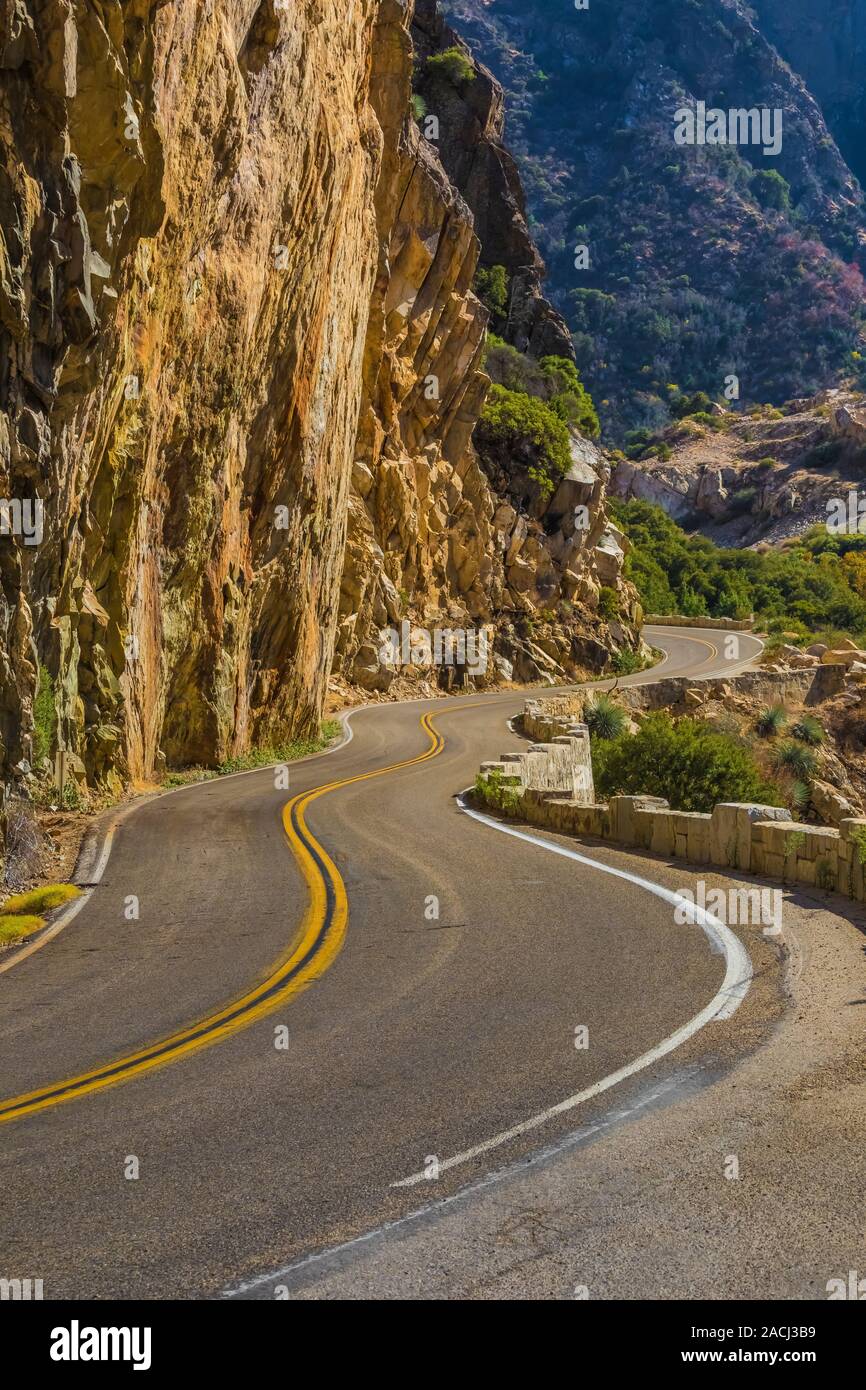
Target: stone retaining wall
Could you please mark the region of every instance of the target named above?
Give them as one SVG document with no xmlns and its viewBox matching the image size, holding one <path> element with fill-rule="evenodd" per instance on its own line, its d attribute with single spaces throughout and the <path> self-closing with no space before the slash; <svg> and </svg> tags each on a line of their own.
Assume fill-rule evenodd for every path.
<svg viewBox="0 0 866 1390">
<path fill-rule="evenodd" d="M 534 739 L 525 752 L 504 754 L 499 761 L 482 764 L 481 773 L 486 776 L 497 770 L 506 786 L 517 789 L 520 794 L 550 793 L 588 804 L 595 800 L 589 733 L 587 725 L 577 723 L 572 719 L 550 719 L 539 722 L 538 732 L 528 726 L 524 715 L 524 730 Z"/>
<path fill-rule="evenodd" d="M 754 616 L 743 620 L 737 620 L 726 618 L 694 617 L 679 615 L 644 615 L 644 621 L 645 625 L 698 628 L 713 630 L 746 631 L 752 629 L 755 621 Z"/>
<path fill-rule="evenodd" d="M 662 799 L 649 796 L 613 796 L 608 804 L 595 804 L 588 729 L 550 708 L 571 697 L 562 696 L 542 701 L 527 701 L 523 724 L 533 737 L 542 730 L 551 741 L 533 743 L 526 752 L 507 755 L 481 766 L 481 777 L 487 781 L 493 772 L 502 807 L 510 815 L 559 832 L 591 837 L 687 861 L 837 891 L 859 901 L 866 901 L 866 817 L 842 819 L 839 830 L 794 822 L 787 809 L 753 804 L 722 803 L 709 814 L 674 810 Z"/>
</svg>

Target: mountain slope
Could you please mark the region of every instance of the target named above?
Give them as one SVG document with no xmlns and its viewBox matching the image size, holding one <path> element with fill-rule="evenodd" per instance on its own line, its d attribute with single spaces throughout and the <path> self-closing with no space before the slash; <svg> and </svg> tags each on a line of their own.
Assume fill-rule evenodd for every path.
<svg viewBox="0 0 866 1390">
<path fill-rule="evenodd" d="M 540 0 L 448 0 L 447 14 L 507 88 L 508 137 L 525 179 L 533 231 L 550 270 L 548 289 L 576 335 L 577 357 L 609 433 L 621 437 L 629 427 L 654 425 L 667 417 L 667 383 L 720 396 L 730 375 L 738 376 L 741 400 L 778 402 L 834 383 L 850 370 L 863 323 L 863 194 L 835 145 L 815 98 L 768 41 L 745 7 L 727 0 L 675 0 L 662 8 L 628 0 L 614 7 L 551 7 Z M 676 145 L 674 113 L 701 100 L 724 109 L 762 107 L 783 111 L 783 140 L 777 157 L 751 145 Z M 575 269 L 575 247 L 588 247 L 589 269 Z"/>
</svg>

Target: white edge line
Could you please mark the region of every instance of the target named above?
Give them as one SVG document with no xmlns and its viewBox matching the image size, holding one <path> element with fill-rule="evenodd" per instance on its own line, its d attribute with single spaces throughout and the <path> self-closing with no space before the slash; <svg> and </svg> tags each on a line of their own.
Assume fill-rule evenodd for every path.
<svg viewBox="0 0 866 1390">
<path fill-rule="evenodd" d="M 610 1088 L 674 1049 L 710 1021 L 730 1018 L 747 995 L 753 974 L 751 961 L 747 951 L 733 932 L 711 914 L 686 898 L 629 872 L 608 866 L 566 848 L 516 830 L 466 807 L 463 793 L 458 799 L 460 811 L 494 828 L 643 887 L 681 909 L 687 917 L 703 927 L 715 949 L 725 952 L 728 967 L 722 985 L 710 1004 L 688 1024 L 635 1062 L 579 1094 L 483 1144 L 438 1165 L 440 1170 L 484 1152 L 514 1136 L 524 1132 Z M 342 1243 L 310 1254 L 295 1262 L 224 1289 L 220 1297 L 229 1299 L 257 1289 L 365 1244 L 444 1209 L 494 1183 L 526 1163 L 487 1176 L 448 1197 L 437 1200 Z M 421 1174 L 393 1183 L 392 1187 L 412 1185 L 427 1175 Z M 566 1136 L 566 1140 L 540 1151 L 542 1156 L 557 1151 L 574 1136 Z M 601 1128 L 600 1124 L 591 1127 L 589 1134 Z M 533 1162 L 539 1155 L 534 1153 L 528 1161 Z M 506 720 L 513 733 L 511 720 Z"/>
<path fill-rule="evenodd" d="M 731 1017 L 748 992 L 753 973 L 749 953 L 730 929 L 692 901 L 630 872 L 608 866 L 559 845 L 531 836 L 465 807 L 464 794 L 457 799 L 462 812 L 494 828 L 640 886 L 681 909 L 691 920 L 703 927 L 715 949 L 724 951 L 728 962 L 724 981 L 711 1003 L 693 1019 L 651 1051 L 590 1088 L 467 1151 L 439 1164 L 439 1172 L 486 1152 L 607 1090 L 671 1052 L 708 1022 Z M 349 1240 L 308 1255 L 292 1263 L 225 1288 L 220 1297 L 230 1299 L 261 1288 L 364 1245 L 434 1214 L 438 1214 L 538 1161 L 559 1154 L 577 1138 L 587 1138 L 607 1127 L 604 1119 L 570 1135 L 501 1170 L 494 1171 L 449 1196 L 428 1203 Z M 423 1172 L 390 1185 L 394 1187 L 412 1186 L 425 1179 Z M 629 1107 L 628 1114 L 651 1102 L 655 1094 Z"/>
<path fill-rule="evenodd" d="M 717 993 L 705 1008 L 652 1049 L 588 1088 L 468 1149 L 438 1163 L 438 1173 L 472 1160 L 545 1124 L 554 1117 L 568 1112 L 650 1066 L 682 1045 L 712 1020 L 722 1021 L 731 1017 L 747 995 L 753 971 L 749 954 L 737 936 L 712 914 L 680 895 L 636 874 L 607 865 L 553 842 L 540 839 L 468 808 L 462 793 L 457 799 L 460 810 L 466 815 L 503 833 L 530 843 L 599 871 L 635 884 L 683 911 L 687 919 L 701 926 L 715 949 L 724 953 L 726 960 L 725 976 Z M 393 1188 L 411 1187 L 430 1179 L 421 1171 L 392 1183 Z"/>
</svg>

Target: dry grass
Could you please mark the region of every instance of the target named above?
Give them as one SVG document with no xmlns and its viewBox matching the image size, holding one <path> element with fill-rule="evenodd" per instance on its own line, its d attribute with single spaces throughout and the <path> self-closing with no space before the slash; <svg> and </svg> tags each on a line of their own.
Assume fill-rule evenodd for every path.
<svg viewBox="0 0 866 1390">
<path fill-rule="evenodd" d="M 10 943 L 32 934 L 44 925 L 44 919 L 40 916 L 29 914 L 0 914 L 0 944 Z"/>
<path fill-rule="evenodd" d="M 73 884 L 55 884 L 38 887 L 11 897 L 2 905 L 5 914 L 43 913 L 51 910 L 80 895 L 81 890 Z"/>
</svg>

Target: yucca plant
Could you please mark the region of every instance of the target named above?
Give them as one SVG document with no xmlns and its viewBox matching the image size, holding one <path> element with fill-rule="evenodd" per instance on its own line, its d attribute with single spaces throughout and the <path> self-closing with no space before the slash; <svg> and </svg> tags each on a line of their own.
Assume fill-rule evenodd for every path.
<svg viewBox="0 0 866 1390">
<path fill-rule="evenodd" d="M 812 749 L 805 745 L 792 739 L 787 739 L 774 750 L 774 763 L 777 768 L 787 771 L 796 780 L 807 782 L 814 778 L 817 768 L 817 758 Z"/>
<path fill-rule="evenodd" d="M 813 747 L 818 746 L 824 742 L 825 732 L 821 724 L 813 715 L 803 715 L 795 722 L 790 731 L 793 737 Z"/>
<path fill-rule="evenodd" d="M 772 737 L 782 732 L 785 726 L 787 717 L 783 706 L 778 705 L 770 707 L 766 707 L 759 712 L 755 724 L 755 728 L 758 734 L 763 737 Z"/>
<path fill-rule="evenodd" d="M 599 739 L 608 740 L 616 738 L 624 732 L 628 721 L 626 712 L 608 696 L 600 693 L 584 703 L 584 720 L 588 726 L 592 736 Z"/>
</svg>

